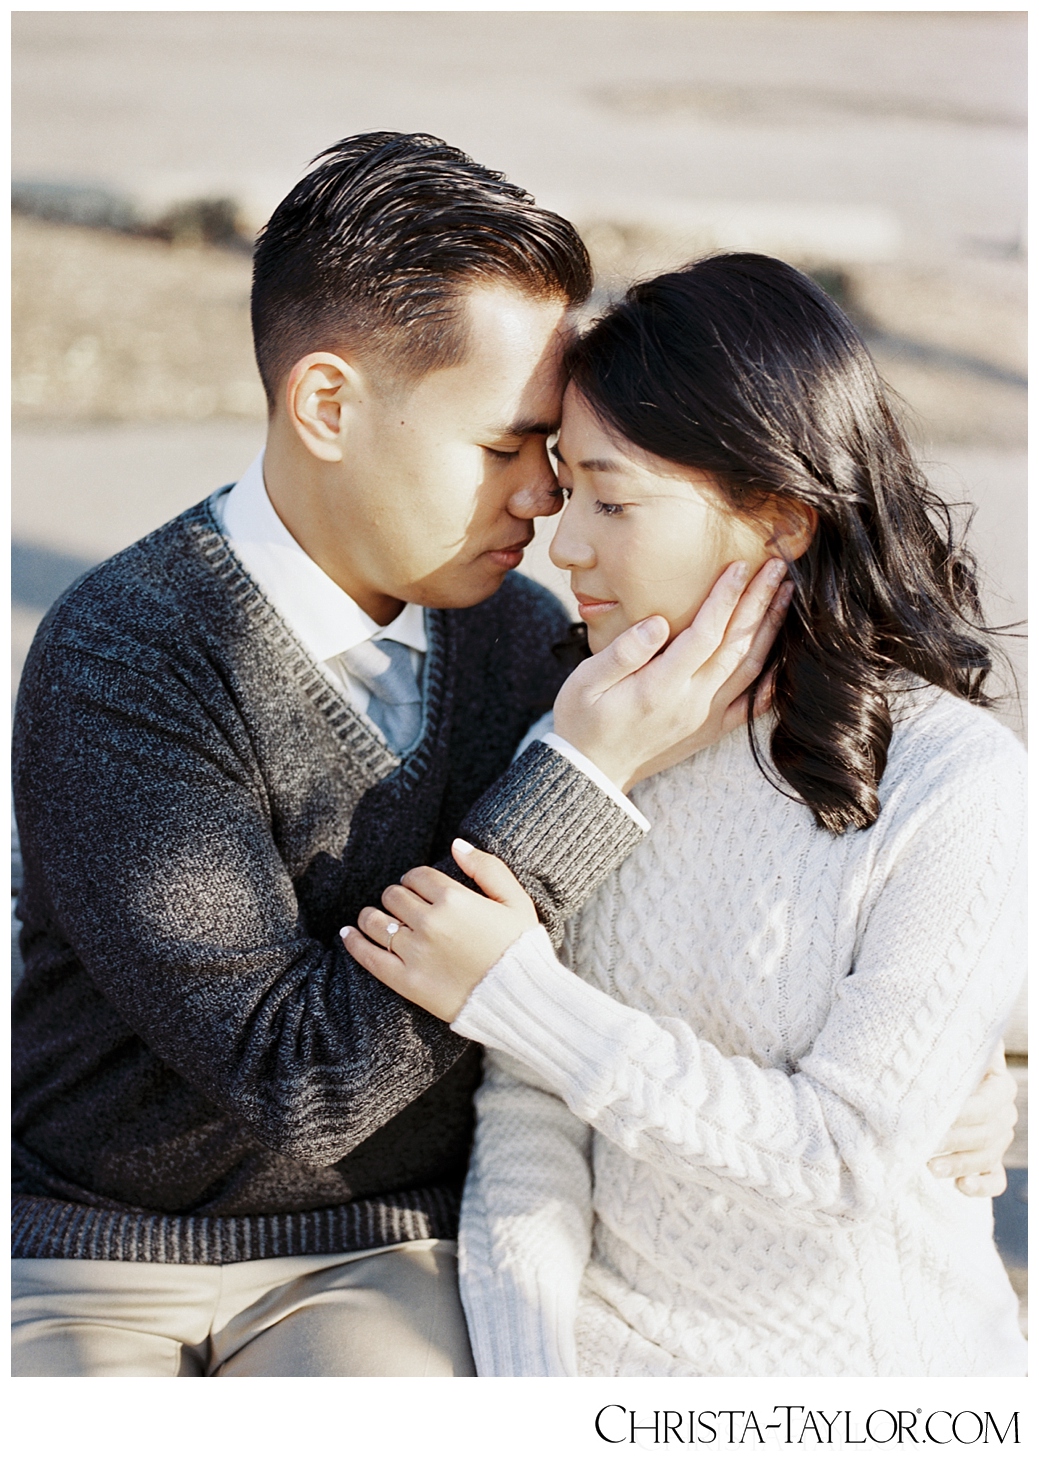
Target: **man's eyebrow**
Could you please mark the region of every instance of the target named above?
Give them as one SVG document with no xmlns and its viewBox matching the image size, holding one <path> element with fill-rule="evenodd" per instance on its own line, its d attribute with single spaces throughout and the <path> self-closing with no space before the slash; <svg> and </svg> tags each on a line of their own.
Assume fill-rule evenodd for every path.
<svg viewBox="0 0 1039 1466">
<path fill-rule="evenodd" d="M 559 423 L 536 420 L 520 420 L 505 427 L 495 430 L 495 436 L 502 437 L 521 437 L 529 435 L 536 435 L 549 436 L 558 431 Z"/>
</svg>

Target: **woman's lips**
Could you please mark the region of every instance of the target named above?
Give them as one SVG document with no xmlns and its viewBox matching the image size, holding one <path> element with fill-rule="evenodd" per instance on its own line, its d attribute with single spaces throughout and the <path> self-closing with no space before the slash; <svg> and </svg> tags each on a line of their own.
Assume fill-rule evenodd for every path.
<svg viewBox="0 0 1039 1466">
<path fill-rule="evenodd" d="M 585 596 L 577 595 L 578 607 L 578 612 L 581 618 L 587 621 L 616 609 L 619 604 L 617 600 L 600 600 Z"/>
</svg>

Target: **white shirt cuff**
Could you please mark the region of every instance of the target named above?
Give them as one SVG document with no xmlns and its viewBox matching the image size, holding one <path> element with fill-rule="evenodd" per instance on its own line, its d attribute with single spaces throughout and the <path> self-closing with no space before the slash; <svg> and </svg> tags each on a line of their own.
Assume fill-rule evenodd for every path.
<svg viewBox="0 0 1039 1466">
<path fill-rule="evenodd" d="M 552 731 L 539 734 L 539 739 L 567 759 L 590 779 L 606 794 L 617 803 L 645 833 L 651 829 L 649 821 L 627 796 L 589 759 L 558 734 Z"/>
</svg>

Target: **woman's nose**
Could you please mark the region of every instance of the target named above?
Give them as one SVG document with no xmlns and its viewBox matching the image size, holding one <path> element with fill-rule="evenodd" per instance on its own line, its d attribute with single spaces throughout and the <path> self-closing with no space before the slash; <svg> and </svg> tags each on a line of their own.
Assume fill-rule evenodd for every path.
<svg viewBox="0 0 1039 1466">
<path fill-rule="evenodd" d="M 549 557 L 554 565 L 563 570 L 591 568 L 595 562 L 594 550 L 577 531 L 573 516 L 568 506 L 563 512 L 549 548 Z"/>
</svg>

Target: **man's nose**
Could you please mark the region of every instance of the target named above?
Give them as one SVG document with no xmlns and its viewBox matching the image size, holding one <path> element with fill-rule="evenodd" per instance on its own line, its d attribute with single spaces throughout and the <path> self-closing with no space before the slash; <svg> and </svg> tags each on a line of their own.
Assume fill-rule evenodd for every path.
<svg viewBox="0 0 1039 1466">
<path fill-rule="evenodd" d="M 550 516 L 558 513 L 562 505 L 555 476 L 546 458 L 543 467 L 510 495 L 507 505 L 508 511 L 514 518 L 527 519 Z"/>
</svg>

